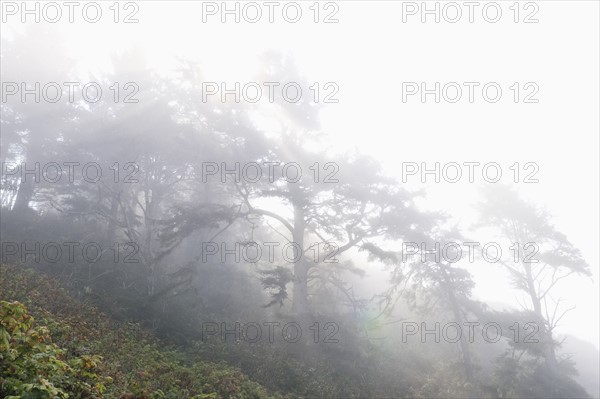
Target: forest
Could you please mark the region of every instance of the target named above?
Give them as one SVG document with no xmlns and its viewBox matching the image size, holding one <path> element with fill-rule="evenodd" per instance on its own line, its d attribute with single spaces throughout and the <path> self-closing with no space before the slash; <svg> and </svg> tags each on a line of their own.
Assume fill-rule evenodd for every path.
<svg viewBox="0 0 600 399">
<path fill-rule="evenodd" d="M 263 84 L 239 86 L 245 100 L 262 92 L 261 105 L 240 100 L 226 91 L 235 87 L 206 83 L 201 62 L 180 58 L 173 73 L 158 72 L 138 47 L 110 55 L 110 67 L 81 71 L 55 31 L 42 25 L 2 36 L 1 183 L 0 398 L 598 398 L 598 347 L 559 329 L 576 305 L 563 283 L 580 281 L 581 289 L 590 289 L 597 265 L 588 263 L 578 246 L 554 223 L 554 214 L 523 195 L 516 184 L 484 183 L 478 186 L 478 201 L 468 207 L 472 222 L 462 223 L 461 216 L 426 206 L 429 196 L 427 189 L 413 189 L 402 181 L 401 173 L 389 173 L 374 156 L 359 150 L 341 151 L 321 127 L 321 102 L 312 101 L 314 96 L 333 96 L 333 85 L 315 88 L 296 64 L 294 57 L 278 50 L 264 53 L 256 80 Z M 477 295 L 478 276 L 488 270 L 501 277 L 494 281 L 498 294 L 494 302 Z M 417 174 L 414 162 L 401 172 L 403 177 Z M 284 97 L 305 93 L 300 101 L 287 101 Z"/>
</svg>

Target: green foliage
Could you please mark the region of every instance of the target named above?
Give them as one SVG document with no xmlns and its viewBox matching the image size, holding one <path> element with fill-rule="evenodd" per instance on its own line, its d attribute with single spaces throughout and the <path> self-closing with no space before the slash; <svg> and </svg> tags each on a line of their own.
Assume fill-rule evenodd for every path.
<svg viewBox="0 0 600 399">
<path fill-rule="evenodd" d="M 53 398 L 73 398 L 178 399 L 218 399 L 265 398 L 269 397 L 263 388 L 238 370 L 224 365 L 206 362 L 173 349 L 167 349 L 135 323 L 116 323 L 92 306 L 76 300 L 54 280 L 13 267 L 0 266 L 0 276 L 9 278 L 0 278 L 0 397 L 32 399 Z"/>
<path fill-rule="evenodd" d="M 112 378 L 98 375 L 97 372 L 101 357 L 96 355 L 67 358 L 65 350 L 52 343 L 48 327 L 36 325 L 34 318 L 29 314 L 26 307 L 19 302 L 0 301 L 0 358 L 1 362 L 0 371 L 1 378 L 0 393 L 3 397 L 12 398 L 34 399 L 57 398 L 92 398 L 101 397 L 102 393 L 106 391 L 106 384 L 112 383 Z"/>
<path fill-rule="evenodd" d="M 518 359 L 512 356 L 508 352 L 496 360 L 496 369 L 494 375 L 494 397 L 507 398 L 511 397 L 530 398 L 586 398 L 590 397 L 585 390 L 569 377 L 577 372 L 568 360 L 560 360 L 555 368 L 550 368 L 543 362 L 535 358 Z"/>
<path fill-rule="evenodd" d="M 270 290 L 271 301 L 263 307 L 268 307 L 275 304 L 284 305 L 284 301 L 289 297 L 286 288 L 287 284 L 293 281 L 293 275 L 290 270 L 281 266 L 279 266 L 272 270 L 265 270 L 259 272 L 261 276 L 260 280 L 264 288 Z"/>
<path fill-rule="evenodd" d="M 483 397 L 476 386 L 466 380 L 462 371 L 461 364 L 457 362 L 438 362 L 435 366 L 432 372 L 425 376 L 424 383 L 419 387 L 414 390 L 410 397 L 423 398 L 456 398 Z"/>
</svg>

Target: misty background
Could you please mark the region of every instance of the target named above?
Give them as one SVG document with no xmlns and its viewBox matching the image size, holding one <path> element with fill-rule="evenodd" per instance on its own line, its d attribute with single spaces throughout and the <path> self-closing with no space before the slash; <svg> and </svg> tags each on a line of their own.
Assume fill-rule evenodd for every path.
<svg viewBox="0 0 600 399">
<path fill-rule="evenodd" d="M 221 22 L 219 14 L 203 19 L 203 2 L 137 2 L 136 24 L 114 23 L 109 16 L 96 23 L 22 23 L 12 16 L 2 23 L 2 263 L 30 267 L 57 278 L 116 319 L 136 321 L 166 342 L 190 348 L 209 323 L 295 320 L 302 324 L 336 322 L 340 342 L 323 348 L 310 342 L 248 345 L 238 349 L 225 340 L 202 350 L 203 357 L 238 367 L 273 394 L 328 397 L 598 397 L 599 301 L 598 268 L 598 197 L 599 65 L 598 4 L 594 2 L 539 2 L 536 24 L 513 23 L 508 3 L 502 3 L 503 19 L 492 25 L 476 15 L 475 23 L 421 23 L 419 14 L 403 19 L 403 2 L 320 2 L 321 17 L 334 10 L 337 23 L 314 23 L 309 3 L 301 3 L 304 17 L 294 25 L 276 17 L 275 23 Z M 55 263 L 24 258 L 3 243 L 50 242 L 134 243 L 139 264 L 127 265 L 109 261 Z M 245 243 L 252 241 L 315 244 L 321 256 L 332 250 L 323 243 L 332 241 L 342 249 L 334 265 L 319 261 L 313 268 L 308 257 L 298 264 L 281 258 L 254 264 L 206 256 L 206 242 Z M 401 322 L 461 322 L 467 320 L 500 323 L 506 332 L 498 343 L 403 342 Z M 499 242 L 504 252 L 503 262 L 490 263 L 480 257 L 455 264 L 417 257 L 401 262 L 405 242 L 451 242 Z M 503 88 L 502 100 L 490 104 L 477 95 L 474 102 L 420 101 L 420 94 L 403 101 L 405 83 L 496 82 Z M 303 166 L 303 181 L 293 184 L 280 177 L 250 183 L 206 175 L 207 163 L 296 162 Z M 80 87 L 75 90 L 76 101 L 36 102 L 7 94 L 7 83 L 99 82 L 104 96 L 96 103 L 81 101 Z M 104 172 L 101 182 L 24 182 L 11 167 L 34 163 L 97 162 Z M 304 91 L 299 103 L 263 97 L 256 103 L 206 95 L 207 82 L 227 85 L 270 82 L 297 82 Z M 503 175 L 499 183 L 489 183 L 476 171 L 474 182 L 435 182 L 431 175 L 403 175 L 409 164 L 431 168 L 436 164 L 475 162 L 500 164 Z M 539 244 L 539 265 L 511 261 L 511 243 L 522 240 Z M 535 320 L 541 343 L 526 345 L 511 338 L 510 326 Z M 510 85 L 535 82 L 537 103 L 514 102 Z M 535 164 L 535 183 L 524 183 L 528 164 Z M 301 370 L 293 379 L 274 374 L 277 367 L 289 375 Z M 316 161 L 321 174 L 317 183 L 312 172 Z M 295 359 L 293 364 L 279 365 L 280 357 Z M 119 81 L 119 102 L 110 87 Z M 510 168 L 518 161 L 519 183 Z M 320 101 L 314 102 L 314 84 L 320 89 Z M 129 92 L 138 103 L 123 102 Z M 126 182 L 129 171 L 139 182 Z M 121 174 L 113 180 L 115 161 Z M 335 182 L 323 179 L 332 170 Z"/>
</svg>

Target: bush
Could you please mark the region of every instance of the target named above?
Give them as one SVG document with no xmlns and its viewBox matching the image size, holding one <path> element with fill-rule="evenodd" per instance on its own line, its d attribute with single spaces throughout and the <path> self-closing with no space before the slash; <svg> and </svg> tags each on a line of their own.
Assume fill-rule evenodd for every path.
<svg viewBox="0 0 600 399">
<path fill-rule="evenodd" d="M 0 264 L 0 276 L 10 276 L 10 278 L 0 278 L 0 398 L 44 399 L 49 398 L 198 399 L 257 399 L 269 397 L 263 387 L 250 379 L 238 369 L 205 361 L 178 350 L 165 348 L 163 344 L 136 324 L 113 319 L 60 286 L 57 281 L 29 270 Z"/>
<path fill-rule="evenodd" d="M 35 320 L 28 312 L 27 308 L 19 302 L 0 301 L 0 396 L 10 398 L 36 399 L 55 398 L 93 398 L 100 397 L 106 389 L 106 385 L 112 382 L 111 378 L 98 375 L 97 370 L 102 357 L 87 355 L 66 359 L 65 350 L 52 343 L 48 328 L 43 326 L 36 326 Z"/>
</svg>

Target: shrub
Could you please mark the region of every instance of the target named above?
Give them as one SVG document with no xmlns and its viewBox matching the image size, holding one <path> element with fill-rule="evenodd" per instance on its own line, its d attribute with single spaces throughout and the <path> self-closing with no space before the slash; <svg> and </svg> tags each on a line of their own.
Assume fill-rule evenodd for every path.
<svg viewBox="0 0 600 399">
<path fill-rule="evenodd" d="M 104 377 L 96 374 L 102 357 L 94 355 L 86 355 L 66 359 L 65 350 L 52 343 L 48 328 L 44 326 L 36 326 L 35 320 L 28 312 L 27 307 L 19 302 L 0 301 L 0 396 L 8 398 L 34 399 L 57 398 L 91 398 L 100 397 L 106 389 L 106 385 L 112 382 L 111 377 Z"/>
</svg>

